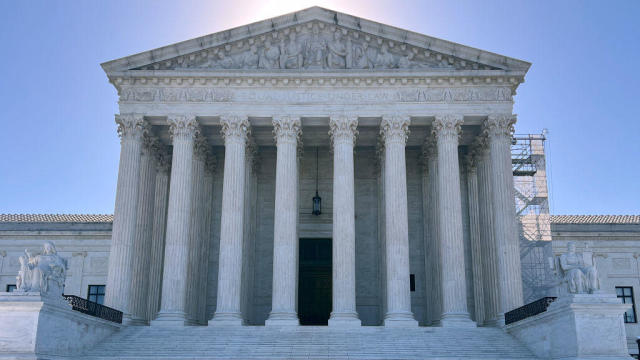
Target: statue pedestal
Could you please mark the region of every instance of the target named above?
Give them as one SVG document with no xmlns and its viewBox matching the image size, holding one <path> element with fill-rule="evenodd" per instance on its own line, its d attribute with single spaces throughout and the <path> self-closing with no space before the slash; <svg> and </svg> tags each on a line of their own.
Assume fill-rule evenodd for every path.
<svg viewBox="0 0 640 360">
<path fill-rule="evenodd" d="M 622 304 L 615 294 L 595 293 L 597 294 L 573 294 L 560 297 L 548 307 L 547 311 L 531 317 L 506 326 L 506 331 L 520 340 L 538 357 L 552 359 L 631 359 L 627 347 L 626 334 L 623 319 L 623 314 L 632 304 Z"/>
<path fill-rule="evenodd" d="M 71 355 L 93 346 L 99 341 L 119 330 L 122 325 L 94 317 L 72 310 L 70 305 L 66 303 L 62 297 L 58 299 L 48 295 L 43 296 L 38 292 L 0 292 L 0 347 L 0 358 L 7 357 L 18 359 L 32 359 Z"/>
</svg>

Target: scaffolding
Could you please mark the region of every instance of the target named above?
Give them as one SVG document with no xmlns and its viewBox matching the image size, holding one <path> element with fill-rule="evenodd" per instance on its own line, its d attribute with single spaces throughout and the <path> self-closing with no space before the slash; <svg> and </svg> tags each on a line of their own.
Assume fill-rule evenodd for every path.
<svg viewBox="0 0 640 360">
<path fill-rule="evenodd" d="M 552 256 L 550 219 L 545 154 L 545 133 L 537 134 L 514 135 L 511 150 L 514 181 L 514 191 L 516 207 L 516 214 L 518 222 L 524 298 L 525 304 L 548 295 L 552 289 L 552 274 L 546 259 Z"/>
</svg>

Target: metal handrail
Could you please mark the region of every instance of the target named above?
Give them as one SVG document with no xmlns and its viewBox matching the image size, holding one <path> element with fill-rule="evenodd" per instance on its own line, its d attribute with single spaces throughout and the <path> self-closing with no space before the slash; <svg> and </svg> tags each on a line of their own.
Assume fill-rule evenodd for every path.
<svg viewBox="0 0 640 360">
<path fill-rule="evenodd" d="M 74 295 L 62 295 L 72 307 L 73 310 L 81 312 L 88 315 L 100 318 L 105 320 L 114 322 L 118 323 L 122 323 L 122 319 L 123 313 L 120 311 Z"/>
<path fill-rule="evenodd" d="M 505 313 L 505 325 L 507 325 L 539 314 L 545 312 L 550 304 L 558 298 L 555 297 L 545 297 Z"/>
</svg>

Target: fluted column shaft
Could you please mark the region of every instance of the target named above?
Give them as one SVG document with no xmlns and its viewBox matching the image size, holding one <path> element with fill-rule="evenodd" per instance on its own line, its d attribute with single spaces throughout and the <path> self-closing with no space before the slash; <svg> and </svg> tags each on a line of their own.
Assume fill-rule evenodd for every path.
<svg viewBox="0 0 640 360">
<path fill-rule="evenodd" d="M 168 202 L 169 179 L 171 155 L 165 150 L 156 152 L 156 172 L 154 202 L 153 232 L 152 237 L 149 269 L 148 314 L 147 319 L 154 320 L 158 311 L 160 310 L 160 300 L 162 280 L 163 264 L 163 259 L 165 244 L 166 223 Z"/>
<path fill-rule="evenodd" d="M 204 207 L 206 200 L 204 196 L 204 175 L 205 161 L 209 151 L 206 139 L 201 135 L 196 137 L 194 145 L 194 155 L 192 161 L 192 195 L 191 208 L 189 246 L 189 258 L 186 294 L 187 298 L 187 320 L 190 325 L 194 325 L 198 322 L 197 319 L 198 293 L 202 290 L 198 288 L 199 283 L 200 269 L 199 265 L 201 261 L 200 243 L 203 235 Z"/>
<path fill-rule="evenodd" d="M 481 248 L 480 226 L 479 219 L 478 194 L 477 168 L 474 158 L 475 154 L 469 154 L 466 163 L 468 194 L 469 229 L 472 258 L 473 284 L 475 312 L 475 320 L 478 325 L 484 324 L 484 306 L 483 271 L 482 267 L 483 260 Z"/>
<path fill-rule="evenodd" d="M 483 261 L 483 275 L 485 306 L 485 318 L 484 325 L 493 326 L 497 325 L 497 314 L 499 294 L 499 290 L 497 274 L 496 247 L 493 229 L 494 215 L 493 210 L 491 184 L 490 180 L 491 174 L 488 149 L 486 144 L 478 148 L 478 170 L 477 174 L 478 184 L 478 197 L 479 219 L 481 250 Z"/>
<path fill-rule="evenodd" d="M 169 116 L 168 121 L 173 144 L 172 164 L 169 195 L 162 289 L 161 309 L 152 325 L 167 326 L 181 326 L 186 324 L 186 291 L 189 257 L 189 241 L 191 230 L 190 224 L 193 183 L 192 166 L 195 136 L 199 133 L 197 122 L 194 116 Z"/>
<path fill-rule="evenodd" d="M 429 239 L 431 247 L 431 252 L 429 257 L 430 261 L 432 287 L 430 289 L 432 309 L 431 318 L 433 326 L 439 326 L 442 313 L 442 296 L 440 250 L 441 245 L 439 235 L 439 217 L 438 174 L 438 166 L 437 147 L 435 143 L 435 139 L 433 139 L 430 155 L 428 162 L 429 172 Z"/>
<path fill-rule="evenodd" d="M 211 245 L 213 213 L 213 190 L 214 178 L 216 167 L 216 157 L 212 154 L 208 154 L 205 161 L 203 189 L 203 200 L 204 204 L 203 220 L 200 224 L 201 228 L 201 238 L 199 242 L 198 271 L 198 282 L 196 294 L 196 319 L 198 323 L 206 325 L 208 321 L 207 316 L 208 283 L 209 273 L 209 252 Z"/>
<path fill-rule="evenodd" d="M 243 325 L 243 320 L 241 309 L 242 248 L 243 250 L 244 218 L 245 158 L 247 138 L 250 132 L 249 123 L 247 117 L 231 116 L 221 116 L 220 121 L 225 144 L 225 153 L 221 226 L 219 258 L 217 301 L 216 313 L 209 325 Z"/>
<path fill-rule="evenodd" d="M 442 303 L 442 309 L 441 326 L 475 326 L 468 315 L 466 299 L 466 280 L 464 262 L 464 253 L 459 169 L 458 152 L 458 139 L 461 132 L 462 116 L 454 115 L 437 116 L 433 124 L 433 132 L 436 137 L 438 157 L 438 167 L 439 225 L 441 269 Z"/>
<path fill-rule="evenodd" d="M 153 227 L 155 184 L 155 162 L 153 153 L 157 147 L 154 139 L 145 134 L 142 150 L 141 159 L 141 168 L 138 195 L 138 204 L 136 233 L 133 250 L 133 263 L 129 306 L 131 313 L 131 325 L 144 325 L 148 323 L 147 312 L 147 307 L 149 283 L 149 267 L 151 251 L 151 240 Z"/>
<path fill-rule="evenodd" d="M 138 114 L 124 114 L 115 116 L 118 127 L 118 133 L 121 139 L 121 149 L 116 196 L 109 261 L 105 299 L 105 304 L 123 312 L 126 318 L 130 316 L 129 301 L 132 265 L 132 253 L 135 236 L 140 170 L 140 164 L 143 130 L 143 116 Z"/>
<path fill-rule="evenodd" d="M 341 116 L 330 117 L 330 133 L 333 150 L 334 177 L 333 186 L 333 235 L 332 258 L 332 310 L 328 324 L 330 326 L 361 326 L 356 309 L 356 276 L 355 253 L 355 210 L 354 177 L 354 160 L 353 153 L 358 121 L 356 116 Z"/>
<path fill-rule="evenodd" d="M 498 320 L 500 324 L 504 324 L 504 313 L 523 305 L 523 299 L 519 242 L 515 211 L 514 185 L 512 172 L 511 155 L 511 136 L 515 117 L 510 114 L 489 115 L 484 125 L 488 138 L 490 153 L 492 196 L 492 201 L 494 208 L 494 233 L 497 249 L 498 276 L 500 293 L 500 305 L 498 311 Z"/>
<path fill-rule="evenodd" d="M 408 221 L 407 186 L 406 171 L 405 146 L 409 131 L 410 120 L 408 116 L 386 116 L 382 118 L 381 128 L 385 149 L 385 224 L 386 254 L 386 282 L 387 310 L 384 321 L 384 326 L 417 326 L 411 308 L 409 260 Z"/>
<path fill-rule="evenodd" d="M 301 135 L 301 126 L 300 119 L 287 116 L 275 116 L 272 121 L 277 149 L 276 182 L 274 224 L 274 241 L 272 297 L 272 309 L 268 318 L 265 323 L 267 326 L 278 325 L 299 325 L 296 307 L 297 267 L 298 246 L 297 229 L 298 194 L 297 190 L 298 174 L 297 145 Z"/>
</svg>

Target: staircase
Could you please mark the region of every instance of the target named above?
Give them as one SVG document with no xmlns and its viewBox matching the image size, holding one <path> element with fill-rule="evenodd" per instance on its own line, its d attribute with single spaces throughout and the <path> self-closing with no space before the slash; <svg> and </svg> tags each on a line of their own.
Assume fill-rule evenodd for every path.
<svg viewBox="0 0 640 360">
<path fill-rule="evenodd" d="M 462 358 L 485 359 L 535 359 L 531 352 L 514 338 L 498 328 L 482 328 L 460 329 L 429 327 L 402 329 L 378 327 L 365 327 L 341 330 L 325 327 L 300 327 L 292 329 L 277 329 L 260 326 L 251 326 L 234 328 L 208 327 L 165 328 L 151 327 L 128 327 L 77 358 L 97 360 L 132 359 L 337 359 L 457 359 Z"/>
</svg>

